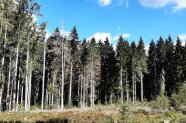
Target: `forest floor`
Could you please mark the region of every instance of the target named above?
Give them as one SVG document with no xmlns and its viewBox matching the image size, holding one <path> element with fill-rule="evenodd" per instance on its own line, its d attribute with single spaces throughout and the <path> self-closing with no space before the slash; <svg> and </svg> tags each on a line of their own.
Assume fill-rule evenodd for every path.
<svg viewBox="0 0 186 123">
<path fill-rule="evenodd" d="M 124 122 L 131 123 L 159 123 L 163 122 L 163 123 L 168 121 L 172 123 L 186 123 L 186 116 L 182 111 L 178 111 L 172 110 L 173 111 L 163 109 L 153 110 L 152 109 L 148 107 L 135 106 L 129 107 L 131 106 L 122 106 L 110 105 L 108 106 L 97 106 L 93 108 L 80 109 L 78 108 L 66 109 L 62 111 L 56 110 L 46 110 L 41 112 L 40 110 L 35 110 L 28 113 L 22 112 L 6 112 L 0 113 L 0 122 L 10 122 L 8 123 L 15 122 L 31 122 L 44 123 L 42 122 L 51 123 L 81 123 L 126 123 Z"/>
</svg>

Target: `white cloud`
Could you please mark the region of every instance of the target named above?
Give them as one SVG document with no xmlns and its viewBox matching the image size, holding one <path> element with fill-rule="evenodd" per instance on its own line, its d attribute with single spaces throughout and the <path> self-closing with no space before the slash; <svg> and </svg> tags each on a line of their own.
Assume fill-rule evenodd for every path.
<svg viewBox="0 0 186 123">
<path fill-rule="evenodd" d="M 98 0 L 98 3 L 102 6 L 107 6 L 111 4 L 112 0 Z"/>
<path fill-rule="evenodd" d="M 70 32 L 65 31 L 61 30 L 60 31 L 61 35 L 64 37 L 68 37 L 70 33 Z"/>
<path fill-rule="evenodd" d="M 125 5 L 126 8 L 129 8 L 129 4 L 128 0 L 119 0 L 119 3 L 118 1 L 117 6 L 121 6 Z"/>
<path fill-rule="evenodd" d="M 186 33 L 182 33 L 184 34 L 181 34 L 178 36 L 182 42 L 182 45 L 185 46 L 186 40 Z"/>
<path fill-rule="evenodd" d="M 98 32 L 96 33 L 92 36 L 86 39 L 89 40 L 90 40 L 94 37 L 96 41 L 97 42 L 101 40 L 101 41 L 105 41 L 107 37 L 108 39 L 111 43 L 112 37 L 110 34 L 111 33 L 103 32 Z"/>
<path fill-rule="evenodd" d="M 169 5 L 173 5 L 173 12 L 175 12 L 181 9 L 185 9 L 186 7 L 186 0 L 139 0 L 141 5 L 145 6 L 143 7 L 156 8 L 162 8 Z"/>
<path fill-rule="evenodd" d="M 51 32 L 50 34 L 49 30 L 46 29 L 46 40 L 51 36 Z"/>
<path fill-rule="evenodd" d="M 118 34 L 114 36 L 113 37 L 110 33 L 106 32 L 98 32 L 96 33 L 92 36 L 86 39 L 89 40 L 90 40 L 94 37 L 97 43 L 98 42 L 101 40 L 101 41 L 105 41 L 106 39 L 107 37 L 109 41 L 109 42 L 118 41 L 119 37 L 119 36 L 123 35 L 121 36 L 125 39 L 130 37 L 131 35 L 127 33 L 119 34 Z"/>
<path fill-rule="evenodd" d="M 145 45 L 145 52 L 148 56 L 149 46 L 149 45 Z"/>
<path fill-rule="evenodd" d="M 33 14 L 32 16 L 33 20 L 33 22 L 36 22 L 38 20 L 38 16 Z"/>
<path fill-rule="evenodd" d="M 124 39 L 125 39 L 130 37 L 131 35 L 127 33 L 122 33 L 124 34 L 118 34 L 113 37 L 113 41 L 117 41 L 121 35 Z"/>
</svg>

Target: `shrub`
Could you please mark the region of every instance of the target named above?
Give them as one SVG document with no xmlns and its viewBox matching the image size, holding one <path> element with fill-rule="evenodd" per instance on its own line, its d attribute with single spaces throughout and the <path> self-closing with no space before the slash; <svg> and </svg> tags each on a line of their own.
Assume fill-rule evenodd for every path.
<svg viewBox="0 0 186 123">
<path fill-rule="evenodd" d="M 186 82 L 184 83 L 179 87 L 178 92 L 179 93 L 176 93 L 172 94 L 171 99 L 171 104 L 177 108 L 178 108 L 183 105 L 185 105 L 186 107 Z"/>
<path fill-rule="evenodd" d="M 153 100 L 150 104 L 151 107 L 157 109 L 164 108 L 162 109 L 167 108 L 170 106 L 170 102 L 168 98 L 165 96 L 158 96 L 154 102 Z"/>
</svg>

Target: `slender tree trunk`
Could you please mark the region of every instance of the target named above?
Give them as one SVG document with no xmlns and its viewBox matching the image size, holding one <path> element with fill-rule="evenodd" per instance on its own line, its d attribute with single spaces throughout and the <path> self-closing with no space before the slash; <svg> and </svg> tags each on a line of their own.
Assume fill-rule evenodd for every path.
<svg viewBox="0 0 186 123">
<path fill-rule="evenodd" d="M 53 92 L 54 90 L 54 84 L 56 80 L 56 71 L 54 71 L 53 80 L 53 84 L 52 82 L 53 88 Z M 54 105 L 54 93 L 52 93 L 52 105 Z"/>
<path fill-rule="evenodd" d="M 17 75 L 18 71 L 17 72 L 18 68 L 18 64 L 19 52 L 19 43 L 18 43 L 16 51 L 16 56 L 15 69 L 15 74 L 14 78 L 12 92 L 13 90 L 13 101 L 12 99 L 13 103 L 12 101 L 13 111 L 15 111 L 16 107 L 16 87 L 17 77 L 18 79 Z"/>
<path fill-rule="evenodd" d="M 128 82 L 128 76 L 126 72 L 126 101 L 128 104 L 129 98 L 129 92 L 128 85 L 129 87 Z"/>
<path fill-rule="evenodd" d="M 82 80 L 83 82 L 82 78 L 83 80 L 83 75 L 81 73 L 80 86 L 80 106 L 82 109 L 83 97 L 83 87 Z"/>
<path fill-rule="evenodd" d="M 0 75 L 1 74 L 0 78 L 1 76 L 1 80 L 0 80 L 2 83 L 1 87 L 0 88 L 0 113 L 2 109 L 2 102 L 3 90 L 5 81 L 4 83 L 5 79 L 4 74 L 4 67 L 5 53 L 5 49 L 6 45 L 5 47 L 7 35 L 7 24 L 5 28 L 5 33 L 3 45 L 3 55 L 2 62 L 1 67 L 2 65 L 1 71 Z"/>
<path fill-rule="evenodd" d="M 8 74 L 9 72 L 8 78 L 7 91 L 6 102 L 6 106 L 9 107 L 10 101 L 10 97 L 11 99 L 10 94 L 10 88 L 11 74 L 11 68 L 12 64 L 11 66 L 12 59 L 10 54 L 9 70 Z M 9 109 L 9 108 L 8 107 L 8 109 Z"/>
<path fill-rule="evenodd" d="M 85 99 L 86 93 L 85 95 L 86 91 L 86 90 L 85 86 L 86 88 L 85 82 L 85 75 L 84 73 L 83 80 L 83 86 L 82 84 L 83 88 L 83 107 L 85 107 Z"/>
<path fill-rule="evenodd" d="M 136 81 L 136 74 L 134 77 L 134 83 L 135 87 L 134 85 L 135 90 L 134 88 L 135 94 L 134 102 L 135 101 L 136 103 L 136 95 L 137 97 L 136 93 L 137 95 L 136 90 L 136 86 L 137 88 Z"/>
<path fill-rule="evenodd" d="M 42 89 L 42 94 L 41 107 L 42 112 L 44 108 L 44 92 L 45 78 L 45 64 L 46 50 L 46 45 L 44 41 L 44 52 L 43 56 L 44 54 L 43 59 L 43 76 Z"/>
<path fill-rule="evenodd" d="M 133 95 L 133 102 L 134 104 L 135 93 L 135 89 L 134 88 L 135 84 L 134 79 L 134 75 L 132 75 L 132 87 L 133 91 L 132 89 Z"/>
<path fill-rule="evenodd" d="M 120 72 L 120 81 L 121 93 L 121 102 L 123 105 L 123 69 L 121 65 Z"/>
<path fill-rule="evenodd" d="M 17 94 L 16 98 L 17 96 L 16 101 L 16 112 L 18 112 L 19 100 L 19 92 L 20 84 L 20 80 L 21 79 L 18 79 L 17 92 L 16 96 Z M 19 73 L 19 78 L 20 78 L 20 74 Z"/>
<path fill-rule="evenodd" d="M 93 103 L 93 107 L 94 107 L 95 97 L 95 82 L 94 79 L 92 85 L 93 83 L 92 87 L 93 85 L 92 89 L 93 87 L 93 93 L 92 91 L 93 95 L 92 93 L 93 97 L 92 99 Z M 93 75 L 94 75 L 94 74 L 93 73 Z"/>
<path fill-rule="evenodd" d="M 90 97 L 91 107 L 93 107 L 93 59 L 92 57 L 91 68 L 91 84 L 90 82 L 91 86 L 90 84 L 91 88 L 91 92 Z"/>
<path fill-rule="evenodd" d="M 61 77 L 62 82 L 60 83 L 62 83 L 61 88 L 61 110 L 65 109 L 64 108 L 64 45 L 62 41 L 62 59 L 61 57 L 62 61 L 62 79 Z"/>
<path fill-rule="evenodd" d="M 32 84 L 31 86 L 32 78 L 32 68 L 30 68 L 29 78 L 29 82 L 28 85 L 29 83 L 28 94 L 28 111 L 30 111 L 31 99 L 31 94 Z M 32 66 L 32 59 L 30 63 Z"/>
<path fill-rule="evenodd" d="M 72 98 L 71 100 L 72 92 L 72 78 L 73 74 L 72 76 L 73 71 L 72 73 L 73 67 L 72 62 L 71 60 L 70 67 L 70 79 L 69 92 L 69 97 L 68 104 L 71 105 L 72 105 Z"/>
<path fill-rule="evenodd" d="M 28 33 L 28 39 L 26 40 L 28 40 L 27 44 L 27 55 L 26 68 L 26 74 L 25 87 L 25 112 L 28 112 L 28 94 L 29 86 L 28 88 L 29 82 L 28 84 L 29 80 L 29 61 L 30 57 L 29 59 L 30 56 L 29 49 L 30 51 L 29 46 L 30 41 L 29 40 L 30 40 L 29 37 L 30 38 Z"/>
<path fill-rule="evenodd" d="M 141 82 L 141 102 L 143 102 L 143 76 L 142 71 L 140 76 Z"/>
<path fill-rule="evenodd" d="M 23 104 L 23 96 L 24 90 L 23 89 L 23 85 L 21 85 L 21 104 Z"/>
</svg>

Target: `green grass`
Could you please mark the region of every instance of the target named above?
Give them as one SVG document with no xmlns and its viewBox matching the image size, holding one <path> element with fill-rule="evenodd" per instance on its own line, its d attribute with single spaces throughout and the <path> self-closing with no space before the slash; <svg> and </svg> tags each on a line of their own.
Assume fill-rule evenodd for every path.
<svg viewBox="0 0 186 123">
<path fill-rule="evenodd" d="M 172 123 L 176 123 L 181 121 L 185 121 L 186 123 L 186 117 L 183 113 L 178 111 L 163 113 L 149 113 L 149 114 L 142 112 L 134 112 L 131 110 L 135 108 L 134 106 L 126 105 L 122 106 L 116 105 L 103 106 L 99 105 L 94 108 L 89 108 L 86 110 L 82 110 L 76 109 L 63 112 L 49 112 L 27 113 L 21 112 L 15 113 L 5 112 L 0 114 L 0 121 L 3 122 L 45 122 L 70 123 L 121 123 L 126 123 L 124 122 L 131 123 L 159 123 L 164 120 L 168 120 Z"/>
</svg>

